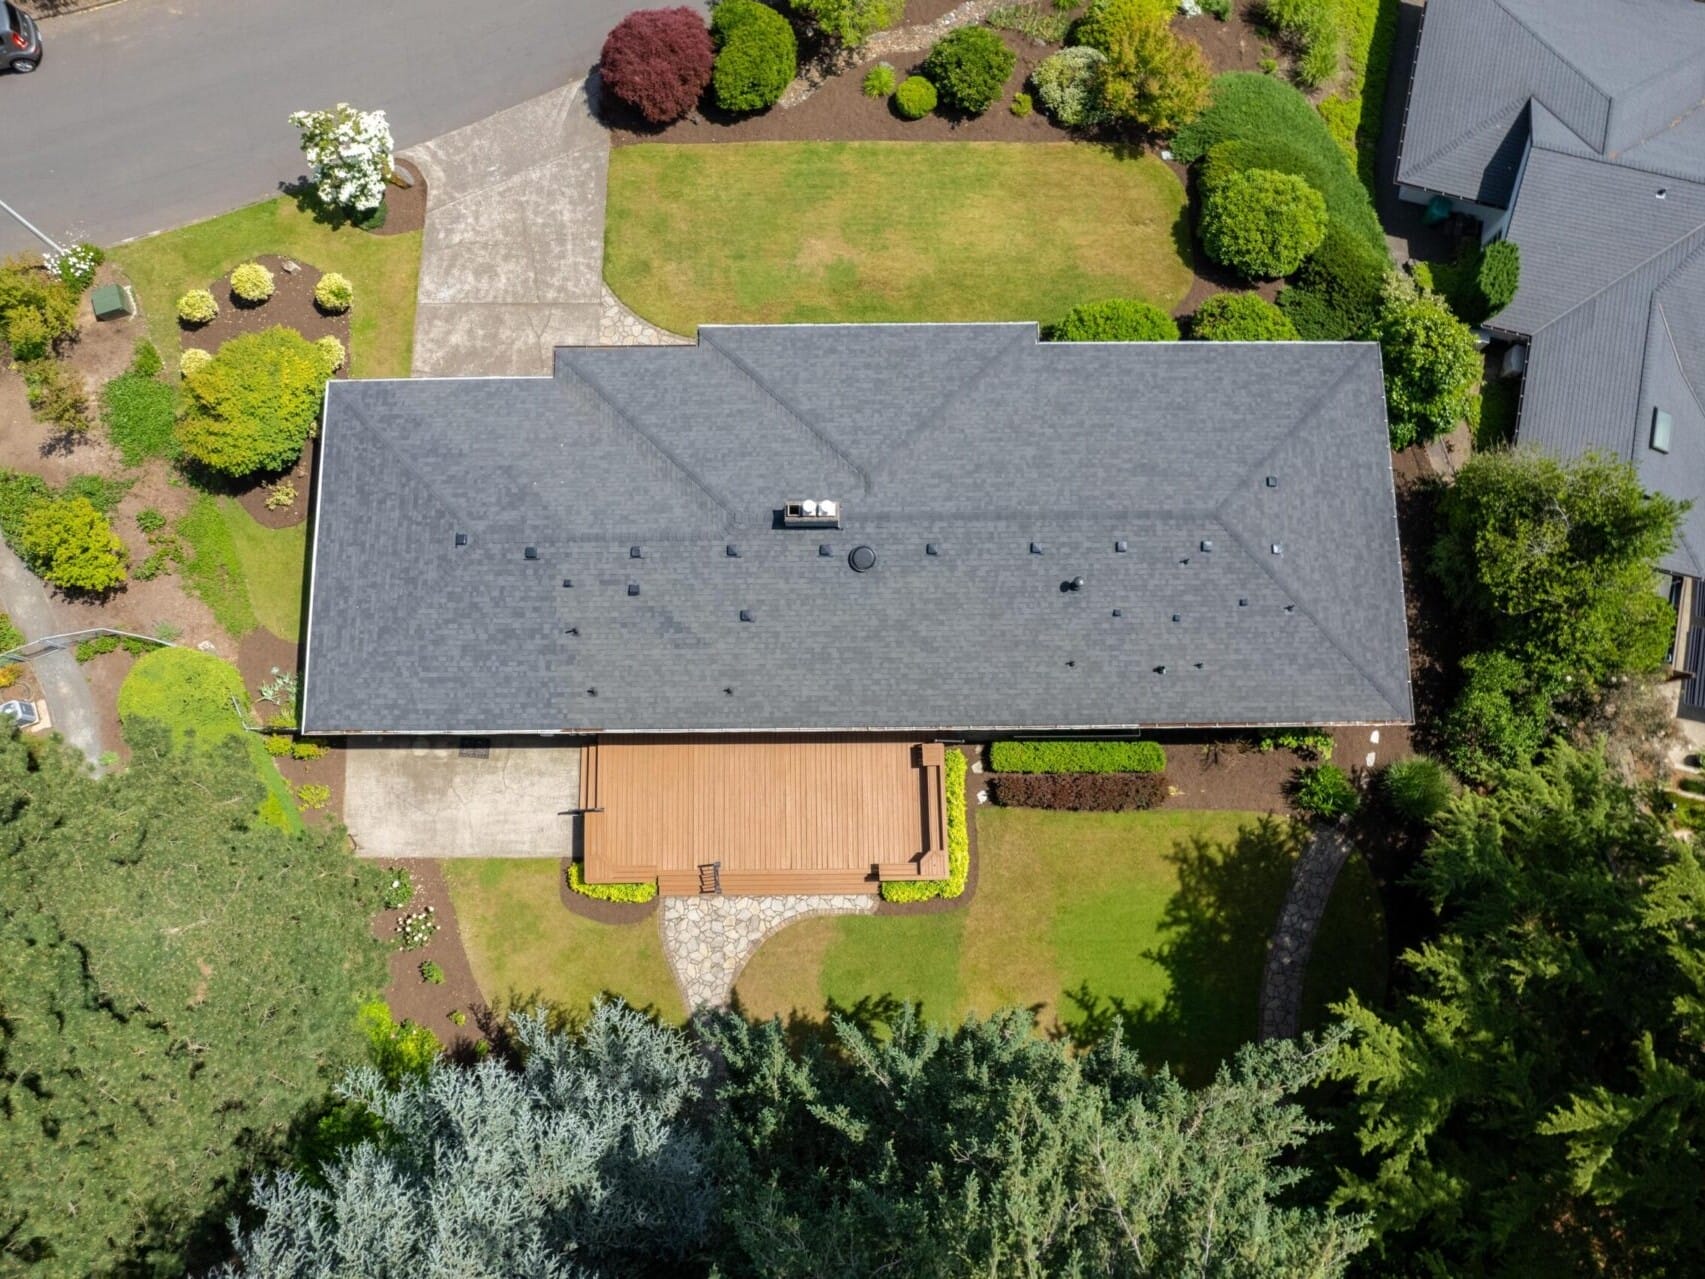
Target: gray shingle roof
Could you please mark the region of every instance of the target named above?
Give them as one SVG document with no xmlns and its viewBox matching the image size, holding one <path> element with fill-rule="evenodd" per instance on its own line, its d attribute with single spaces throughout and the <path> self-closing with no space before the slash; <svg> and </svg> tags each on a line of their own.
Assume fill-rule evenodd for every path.
<svg viewBox="0 0 1705 1279">
<path fill-rule="evenodd" d="M 1047 344 L 1029 325 L 702 327 L 697 347 L 559 349 L 553 378 L 337 382 L 330 388 L 319 455 L 302 721 L 307 732 L 464 732 L 1129 727 L 1171 724 L 1387 722 L 1411 719 L 1404 608 L 1377 346 L 1362 344 Z M 784 500 L 831 497 L 843 503 L 843 529 L 778 528 Z M 859 544 L 875 549 L 876 568 L 855 574 L 846 557 Z"/>
</svg>

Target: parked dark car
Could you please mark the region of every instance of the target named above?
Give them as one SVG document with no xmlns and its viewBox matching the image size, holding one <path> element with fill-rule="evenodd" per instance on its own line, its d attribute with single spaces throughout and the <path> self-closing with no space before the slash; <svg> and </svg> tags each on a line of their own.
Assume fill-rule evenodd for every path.
<svg viewBox="0 0 1705 1279">
<path fill-rule="evenodd" d="M 41 61 L 42 45 L 39 30 L 34 19 L 11 3 L 0 3 L 0 66 L 8 66 L 13 73 L 26 73 L 34 71 Z"/>
</svg>

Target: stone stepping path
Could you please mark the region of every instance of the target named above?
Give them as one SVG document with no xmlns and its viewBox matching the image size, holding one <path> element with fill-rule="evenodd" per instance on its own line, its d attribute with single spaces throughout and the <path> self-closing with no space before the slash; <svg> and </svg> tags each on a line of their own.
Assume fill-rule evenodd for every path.
<svg viewBox="0 0 1705 1279">
<path fill-rule="evenodd" d="M 1291 882 L 1270 943 L 1259 996 L 1259 1033 L 1262 1040 L 1294 1037 L 1299 1033 L 1303 985 L 1316 933 L 1340 871 L 1353 850 L 1343 832 L 1335 827 L 1320 827 L 1294 866 Z"/>
<path fill-rule="evenodd" d="M 709 895 L 663 898 L 659 919 L 664 951 L 689 1010 L 727 1006 L 737 977 L 764 940 L 784 926 L 801 919 L 818 915 L 875 913 L 879 897 L 859 894 L 817 894 L 803 895 L 747 896 Z"/>
</svg>

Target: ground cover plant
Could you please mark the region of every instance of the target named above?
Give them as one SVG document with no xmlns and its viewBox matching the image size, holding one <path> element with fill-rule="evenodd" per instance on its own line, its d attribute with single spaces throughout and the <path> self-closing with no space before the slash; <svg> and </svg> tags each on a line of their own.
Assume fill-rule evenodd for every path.
<svg viewBox="0 0 1705 1279">
<path fill-rule="evenodd" d="M 237 639 L 260 626 L 292 644 L 299 638 L 301 600 L 306 548 L 306 524 L 296 524 L 273 530 L 258 523 L 233 498 L 198 495 L 189 512 L 177 523 L 177 532 L 190 551 L 182 568 L 187 587 L 209 605 L 222 628 Z"/>
<path fill-rule="evenodd" d="M 346 221 L 334 226 L 288 197 L 278 197 L 182 228 L 152 235 L 116 248 L 111 256 L 132 282 L 152 340 L 167 364 L 175 367 L 181 352 L 176 303 L 186 290 L 222 277 L 235 265 L 265 253 L 287 256 L 345 276 L 363 302 L 350 312 L 351 356 L 356 374 L 367 377 L 407 377 L 410 369 L 421 233 L 375 236 Z"/>
<path fill-rule="evenodd" d="M 607 884 L 591 884 L 585 878 L 583 864 L 577 861 L 571 863 L 567 872 L 567 880 L 570 890 L 596 900 L 640 904 L 652 901 L 657 896 L 657 886 L 655 881 Z"/>
<path fill-rule="evenodd" d="M 107 382 L 102 391 L 102 416 L 107 432 L 127 466 L 138 466 L 153 457 L 172 457 L 177 450 L 174 429 L 177 402 L 175 389 L 159 377 L 161 361 L 157 350 L 145 338 L 130 369 Z M 152 354 L 152 359 L 144 359 L 142 347 Z"/>
<path fill-rule="evenodd" d="M 667 124 L 693 111 L 712 79 L 715 50 L 703 18 L 694 9 L 685 6 L 628 13 L 608 34 L 600 54 L 599 69 L 603 86 L 653 124 Z"/>
<path fill-rule="evenodd" d="M 710 31 L 716 49 L 712 81 L 718 106 L 728 111 L 743 112 L 763 110 L 774 104 L 794 78 L 797 68 L 797 42 L 791 24 L 777 10 L 756 0 L 719 0 L 712 12 Z"/>
<path fill-rule="evenodd" d="M 912 917 L 833 917 L 792 924 L 766 942 L 740 977 L 735 991 L 745 1012 L 819 1017 L 827 1006 L 851 1009 L 892 999 L 921 1001 L 926 1018 L 939 1026 L 1013 1005 L 1038 1010 L 1042 1028 L 1091 1038 L 1120 1023 L 1131 1046 L 1149 1061 L 1179 1064 L 1191 1080 L 1203 1080 L 1255 1032 L 1257 992 L 1272 930 L 1301 840 L 1289 827 L 1252 814 L 1164 809 L 1120 814 L 984 807 L 975 809 L 977 842 L 976 891 L 961 910 Z M 1380 901 L 1364 860 L 1352 857 L 1339 879 L 1303 993 L 1310 1025 L 1320 1025 L 1324 1006 L 1354 987 L 1375 1003 L 1384 987 L 1385 955 Z"/>
<path fill-rule="evenodd" d="M 90 427 L 88 394 L 82 376 L 67 364 L 57 359 L 42 358 L 17 366 L 24 380 L 28 402 L 36 420 L 53 425 L 66 437 L 77 437 Z"/>
<path fill-rule="evenodd" d="M 605 270 L 610 287 L 646 320 L 687 335 L 701 322 L 812 322 L 1035 320 L 1059 316 L 1080 303 L 1117 293 L 1171 309 L 1192 281 L 1187 254 L 1178 237 L 1185 194 L 1174 176 L 1152 157 L 1077 145 L 997 144 L 803 143 L 621 147 L 611 155 Z M 1013 201 L 1014 190 L 1070 190 L 1071 201 Z M 899 218 L 872 191 L 906 191 L 906 217 Z"/>
<path fill-rule="evenodd" d="M 253 817 L 264 793 L 239 740 L 218 734 L 185 752 L 151 716 L 186 718 L 168 698 L 131 705 L 124 729 L 133 754 L 127 769 L 97 782 L 69 751 L 47 741 L 0 736 L 0 784 L 7 816 L 0 824 L 0 1166 L 0 1270 L 74 1275 L 199 1273 L 228 1254 L 224 1221 L 249 1172 L 277 1161 L 287 1151 L 293 1126 L 316 1107 L 360 1050 L 353 1020 L 357 1002 L 384 981 L 383 950 L 368 934 L 368 917 L 378 902 L 377 873 L 345 852 L 340 836 L 287 834 Z"/>
<path fill-rule="evenodd" d="M 561 901 L 563 874 L 559 862 L 549 859 L 468 859 L 443 865 L 467 956 L 480 989 L 491 1003 L 525 1009 L 538 998 L 571 1015 L 580 1015 L 603 993 L 619 995 L 637 1008 L 650 1009 L 670 1020 L 681 1021 L 686 1011 L 664 957 L 655 915 L 633 924 L 602 924 L 567 911 Z"/>
</svg>

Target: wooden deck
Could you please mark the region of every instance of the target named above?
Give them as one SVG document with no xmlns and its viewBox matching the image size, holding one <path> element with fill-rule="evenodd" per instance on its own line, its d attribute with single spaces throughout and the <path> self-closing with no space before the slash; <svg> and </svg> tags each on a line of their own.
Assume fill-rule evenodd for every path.
<svg viewBox="0 0 1705 1279">
<path fill-rule="evenodd" d="M 729 893 L 878 892 L 881 879 L 945 877 L 946 869 L 941 745 L 933 743 L 851 736 L 796 738 L 734 736 L 709 738 L 602 738 L 583 749 L 580 776 L 585 875 L 592 884 L 656 880 L 664 894 Z"/>
</svg>

